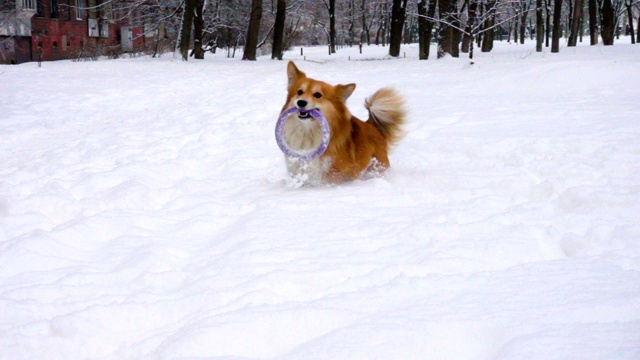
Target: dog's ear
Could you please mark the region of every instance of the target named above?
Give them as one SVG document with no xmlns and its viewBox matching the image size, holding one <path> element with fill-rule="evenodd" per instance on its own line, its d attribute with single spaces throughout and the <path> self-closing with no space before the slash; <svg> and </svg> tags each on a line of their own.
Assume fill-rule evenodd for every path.
<svg viewBox="0 0 640 360">
<path fill-rule="evenodd" d="M 340 84 L 336 86 L 336 88 L 337 92 L 344 102 L 345 101 L 352 95 L 352 94 L 356 87 L 356 84 L 352 83 L 350 84 L 344 85 Z"/>
<path fill-rule="evenodd" d="M 290 89 L 295 84 L 298 79 L 306 77 L 305 73 L 300 71 L 295 65 L 293 61 L 289 61 L 287 68 L 288 86 Z"/>
</svg>

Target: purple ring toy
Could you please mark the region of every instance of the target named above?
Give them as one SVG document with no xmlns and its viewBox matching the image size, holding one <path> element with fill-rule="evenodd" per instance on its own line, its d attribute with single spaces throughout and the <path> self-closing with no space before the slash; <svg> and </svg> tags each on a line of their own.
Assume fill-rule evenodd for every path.
<svg viewBox="0 0 640 360">
<path fill-rule="evenodd" d="M 308 110 L 308 114 L 320 125 L 322 133 L 322 137 L 320 145 L 316 149 L 303 151 L 294 150 L 290 148 L 284 139 L 284 125 L 287 119 L 291 114 L 299 112 L 299 109 L 294 106 L 282 112 L 276 124 L 275 134 L 277 143 L 281 150 L 287 157 L 299 159 L 307 162 L 319 157 L 325 152 L 328 147 L 330 138 L 330 128 L 326 119 L 319 110 L 315 109 Z"/>
</svg>

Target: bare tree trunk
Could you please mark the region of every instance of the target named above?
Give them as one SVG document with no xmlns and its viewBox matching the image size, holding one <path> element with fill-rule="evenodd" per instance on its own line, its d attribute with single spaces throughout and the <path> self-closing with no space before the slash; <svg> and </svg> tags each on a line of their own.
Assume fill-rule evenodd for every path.
<svg viewBox="0 0 640 360">
<path fill-rule="evenodd" d="M 416 23 L 417 25 L 416 19 L 415 17 L 411 17 L 407 18 L 406 15 L 406 8 L 405 10 L 405 19 L 403 28 L 403 32 L 402 36 L 404 44 L 410 44 L 414 42 L 416 37 L 417 32 L 416 30 L 417 28 Z"/>
<path fill-rule="evenodd" d="M 428 60 L 428 48 L 430 44 L 427 41 L 427 28 L 429 21 L 425 18 L 427 15 L 427 4 L 426 0 L 420 0 L 417 5 L 419 18 L 418 19 L 418 32 L 419 54 L 419 60 Z"/>
<path fill-rule="evenodd" d="M 460 51 L 463 53 L 468 53 L 473 46 L 474 38 L 477 31 L 473 28 L 476 26 L 477 18 L 477 12 L 478 4 L 477 0 L 470 0 L 467 9 L 467 18 L 468 16 L 467 24 L 465 28 L 465 33 L 463 36 L 462 43 Z M 471 51 L 470 55 L 470 59 L 472 59 L 473 54 Z"/>
<path fill-rule="evenodd" d="M 183 15 L 181 31 L 180 36 L 179 47 L 181 55 L 183 61 L 188 61 L 188 51 L 189 49 L 191 32 L 196 5 L 196 0 L 185 0 L 185 6 Z"/>
<path fill-rule="evenodd" d="M 638 26 L 637 30 L 636 39 L 637 39 L 639 43 L 640 41 L 640 16 L 639 14 L 638 21 Z"/>
<path fill-rule="evenodd" d="M 514 44 L 518 44 L 519 40 L 518 34 L 519 24 L 519 16 L 515 16 L 514 20 L 513 29 L 513 36 Z"/>
<path fill-rule="evenodd" d="M 418 20 L 419 32 L 419 60 L 427 60 L 429 56 L 432 36 L 432 32 L 434 24 L 432 19 L 434 18 L 436 5 L 435 0 L 421 0 L 418 4 L 418 12 L 420 16 Z"/>
<path fill-rule="evenodd" d="M 329 31 L 329 49 L 330 54 L 336 53 L 336 39 L 335 16 L 335 0 L 329 0 L 328 7 L 330 28 Z"/>
<path fill-rule="evenodd" d="M 543 30 L 544 26 L 543 11 L 543 0 L 537 0 L 536 3 L 536 52 L 542 52 L 543 43 L 544 39 L 544 34 Z"/>
<path fill-rule="evenodd" d="M 580 26 L 580 19 L 582 15 L 583 0 L 576 0 L 573 12 L 572 20 L 571 29 L 570 35 L 568 41 L 568 46 L 575 47 L 577 43 L 578 34 Z"/>
<path fill-rule="evenodd" d="M 272 51 L 272 59 L 282 60 L 283 53 L 284 37 L 284 33 L 286 18 L 286 0 L 277 0 L 276 16 L 275 20 L 274 29 L 274 37 Z"/>
<path fill-rule="evenodd" d="M 252 0 L 250 19 L 246 37 L 245 48 L 242 60 L 248 60 L 255 61 L 256 59 L 257 46 L 261 19 L 262 15 L 262 0 Z"/>
<path fill-rule="evenodd" d="M 589 25 L 590 41 L 590 45 L 598 45 L 598 32 L 597 9 L 597 0 L 589 0 L 588 6 L 589 8 Z"/>
<path fill-rule="evenodd" d="M 520 38 L 520 44 L 524 44 L 525 43 L 526 29 L 526 25 L 528 14 L 529 7 L 528 9 L 528 6 L 526 10 L 522 12 L 520 22 L 520 34 L 519 32 Z"/>
<path fill-rule="evenodd" d="M 451 26 L 449 25 L 452 21 L 452 17 L 450 13 L 450 10 L 452 6 L 452 0 L 439 0 L 438 3 L 439 13 L 439 17 L 441 21 L 438 39 L 438 58 L 444 57 L 447 54 L 452 54 L 452 44 L 453 30 Z"/>
<path fill-rule="evenodd" d="M 405 11 L 407 0 L 393 0 L 392 13 L 390 35 L 390 44 L 389 55 L 395 57 L 399 56 L 402 39 L 402 33 L 404 25 L 405 17 Z"/>
<path fill-rule="evenodd" d="M 602 28 L 601 33 L 604 45 L 613 45 L 614 41 L 615 29 L 615 13 L 612 2 L 611 0 L 604 0 L 602 4 L 601 19 L 601 24 Z"/>
<path fill-rule="evenodd" d="M 160 36 L 161 32 L 163 29 L 163 23 L 160 23 L 157 28 L 155 33 L 154 44 L 154 51 L 152 57 L 153 58 L 155 58 L 157 56 L 159 48 L 160 42 Z"/>
<path fill-rule="evenodd" d="M 457 13 L 458 12 L 457 7 L 457 2 L 453 0 L 451 5 L 452 21 L 452 25 L 454 25 L 451 30 L 452 31 L 451 36 L 451 55 L 456 58 L 459 57 L 461 32 L 459 29 L 461 26 L 459 17 Z"/>
<path fill-rule="evenodd" d="M 561 32 L 560 26 L 562 6 L 562 0 L 555 0 L 554 3 L 553 26 L 552 44 L 551 49 L 551 53 L 555 53 L 559 52 L 560 30 Z"/>
<path fill-rule="evenodd" d="M 388 24 L 388 3 L 384 2 L 380 11 L 379 23 L 379 27 L 378 32 L 376 36 L 376 45 L 381 44 L 382 46 L 386 46 L 386 41 Z"/>
<path fill-rule="evenodd" d="M 487 29 L 483 35 L 481 50 L 483 52 L 489 52 L 493 49 L 494 35 L 495 17 L 495 13 L 496 1 L 489 1 L 487 4 L 488 8 L 488 12 L 490 12 L 486 21 L 485 29 Z"/>
<path fill-rule="evenodd" d="M 426 45 L 426 56 L 428 59 L 430 52 L 430 47 L 433 37 L 433 29 L 435 25 L 434 21 L 432 20 L 428 22 L 426 30 L 426 37 L 425 41 Z M 428 0 L 427 16 L 431 19 L 435 19 L 435 13 L 437 4 L 437 0 Z"/>
<path fill-rule="evenodd" d="M 369 35 L 370 28 L 367 24 L 366 15 L 366 0 L 362 0 L 361 4 L 362 20 L 362 27 L 361 44 L 365 42 L 365 39 L 368 46 L 369 44 L 370 46 L 370 33 Z"/>
<path fill-rule="evenodd" d="M 631 39 L 631 43 L 634 44 L 636 43 L 633 21 L 633 14 L 632 5 L 630 0 L 627 0 L 625 4 L 627 11 L 628 20 Z M 640 28 L 640 23 L 639 26 Z"/>
<path fill-rule="evenodd" d="M 348 33 L 348 46 L 352 47 L 354 44 L 354 30 L 355 26 L 354 22 L 355 18 L 355 7 L 354 0 L 348 0 Z"/>
<path fill-rule="evenodd" d="M 550 4 L 550 0 L 544 0 L 545 2 L 546 14 L 545 37 L 545 47 L 549 47 L 550 45 L 551 29 L 551 15 Z"/>
<path fill-rule="evenodd" d="M 585 4 L 586 4 L 585 0 L 582 0 L 583 5 L 582 8 L 580 20 L 579 33 L 579 38 L 578 40 L 581 44 L 583 41 L 584 32 L 585 28 L 584 27 L 586 15 L 585 8 Z"/>
<path fill-rule="evenodd" d="M 194 22 L 194 44 L 193 53 L 195 59 L 204 59 L 204 50 L 202 46 L 203 33 L 204 25 L 204 19 L 203 15 L 205 0 L 196 0 L 196 4 Z"/>
<path fill-rule="evenodd" d="M 535 38 L 535 32 L 534 21 L 531 17 L 529 20 L 530 36 L 530 40 L 534 40 Z"/>
</svg>

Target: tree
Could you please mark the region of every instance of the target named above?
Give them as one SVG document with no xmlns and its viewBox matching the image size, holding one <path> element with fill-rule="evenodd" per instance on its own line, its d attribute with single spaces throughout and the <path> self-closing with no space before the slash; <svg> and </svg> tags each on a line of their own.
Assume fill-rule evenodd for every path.
<svg viewBox="0 0 640 360">
<path fill-rule="evenodd" d="M 612 0 L 602 0 L 601 9 L 601 34 L 604 45 L 613 45 L 614 41 L 616 18 L 615 13 L 613 5 Z"/>
<path fill-rule="evenodd" d="M 458 57 L 457 41 L 454 38 L 454 21 L 455 11 L 452 11 L 456 8 L 455 1 L 449 0 L 439 0 L 439 16 L 440 28 L 438 40 L 438 59 L 448 54 L 454 57 Z M 455 48 L 453 47 L 455 42 Z"/>
<path fill-rule="evenodd" d="M 473 60 L 473 50 L 475 39 L 475 32 L 478 21 L 478 0 L 470 0 L 468 4 L 468 19 L 463 40 L 462 52 L 469 52 L 469 58 Z"/>
<path fill-rule="evenodd" d="M 252 0 L 251 10 L 249 23 L 247 31 L 244 54 L 243 55 L 243 60 L 255 61 L 256 59 L 257 46 L 260 27 L 260 23 L 262 15 L 262 0 Z"/>
<path fill-rule="evenodd" d="M 568 46 L 573 47 L 577 45 L 577 41 L 580 24 L 580 20 L 582 15 L 583 0 L 575 0 L 571 25 L 571 29 L 570 34 L 568 41 Z"/>
<path fill-rule="evenodd" d="M 481 52 L 490 52 L 493 48 L 494 32 L 496 20 L 496 12 L 497 0 L 489 0 L 486 5 L 486 10 L 485 15 L 486 19 L 484 28 L 487 30 L 482 39 L 482 43 Z"/>
<path fill-rule="evenodd" d="M 626 0 L 625 3 L 629 25 L 629 31 L 631 38 L 631 44 L 635 44 L 636 41 L 634 32 L 633 17 L 632 3 L 631 0 Z M 639 26 L 640 28 L 640 23 Z"/>
<path fill-rule="evenodd" d="M 393 0 L 392 13 L 390 35 L 390 46 L 389 55 L 395 57 L 399 56 L 402 39 L 402 33 L 404 25 L 405 19 L 405 12 L 407 0 Z"/>
<path fill-rule="evenodd" d="M 590 45 L 594 45 L 598 44 L 598 32 L 597 9 L 597 0 L 589 0 L 588 6 L 589 8 L 589 25 L 590 41 Z"/>
<path fill-rule="evenodd" d="M 205 0 L 196 0 L 195 14 L 194 19 L 194 44 L 193 53 L 195 59 L 204 59 L 204 52 L 202 40 L 203 40 L 204 20 L 203 14 L 205 2 Z"/>
<path fill-rule="evenodd" d="M 355 17 L 356 19 L 355 13 L 356 9 L 355 8 L 354 0 L 347 0 L 347 19 L 346 17 L 347 25 L 347 42 L 349 46 L 353 46 L 355 42 Z"/>
<path fill-rule="evenodd" d="M 388 4 L 385 0 L 383 3 L 379 5 L 376 12 L 379 13 L 378 20 L 378 29 L 376 33 L 375 44 L 385 46 L 386 42 L 386 34 L 388 27 L 388 22 L 389 18 L 388 13 Z"/>
<path fill-rule="evenodd" d="M 555 53 L 559 52 L 559 46 L 561 26 L 561 18 L 562 4 L 562 0 L 554 0 L 553 26 L 552 44 L 551 49 L 551 53 Z"/>
<path fill-rule="evenodd" d="M 361 40 L 361 44 L 365 42 L 365 38 L 366 40 L 367 45 L 370 45 L 370 36 L 369 32 L 371 27 L 371 25 L 367 23 L 367 13 L 366 0 L 362 0 L 361 5 L 361 10 L 362 16 L 361 14 L 362 23 Z M 373 15 L 371 18 L 373 19 Z"/>
<path fill-rule="evenodd" d="M 188 61 L 188 52 L 190 41 L 191 31 L 197 3 L 197 0 L 185 0 L 184 5 L 184 9 L 180 34 L 179 47 L 181 55 L 183 61 Z"/>
<path fill-rule="evenodd" d="M 161 53 L 163 47 L 180 51 L 182 58 L 187 60 L 186 51 L 192 46 L 191 56 L 201 59 L 209 51 L 226 48 L 228 57 L 232 57 L 237 47 L 245 45 L 244 59 L 255 59 L 259 47 L 272 45 L 271 54 L 273 59 L 282 59 L 283 52 L 293 44 L 314 45 L 327 45 L 333 54 L 339 45 L 352 45 L 372 42 L 374 35 L 376 44 L 389 45 L 390 56 L 399 56 L 401 42 L 419 42 L 419 59 L 428 59 L 432 37 L 436 35 L 439 58 L 447 54 L 456 58 L 461 50 L 473 58 L 474 45 L 486 53 L 492 50 L 495 31 L 501 34 L 506 31 L 520 44 L 528 34 L 536 34 L 536 51 L 542 51 L 541 39 L 546 39 L 546 46 L 550 46 L 552 30 L 554 42 L 551 51 L 558 52 L 562 32 L 569 37 L 568 46 L 575 46 L 588 8 L 589 30 L 592 44 L 596 44 L 600 35 L 605 43 L 611 44 L 623 19 L 637 17 L 639 0 L 570 0 L 563 4 L 561 0 L 521 0 L 271 0 L 267 9 L 264 0 L 185 0 L 179 5 L 167 5 L 166 1 L 148 0 L 105 0 L 93 9 L 112 8 L 116 18 L 110 13 L 109 18 L 115 21 L 124 21 L 132 26 L 144 27 L 146 42 L 152 50 Z M 629 23 L 628 31 L 637 32 L 636 19 Z M 0 0 L 0 5 L 13 4 L 11 0 Z M 0 10 L 0 22 L 4 19 Z"/>
<path fill-rule="evenodd" d="M 326 0 L 325 0 L 325 4 L 327 8 L 329 15 L 329 50 L 330 54 L 336 53 L 336 35 L 335 12 L 335 0 L 329 0 L 327 4 Z"/>
<path fill-rule="evenodd" d="M 536 3 L 536 52 L 542 52 L 542 47 L 544 39 L 544 34 L 543 30 L 544 26 L 543 11 L 542 0 L 537 0 Z"/>
<path fill-rule="evenodd" d="M 520 39 L 519 38 L 520 44 L 525 44 L 526 27 L 527 19 L 531 5 L 531 0 L 523 0 L 516 4 L 519 4 L 520 19 L 519 23 L 520 27 L 519 33 Z"/>
<path fill-rule="evenodd" d="M 457 0 L 451 0 L 450 15 L 451 25 L 450 29 L 451 43 L 451 56 L 455 57 L 459 57 L 460 48 L 459 50 L 461 34 L 461 22 L 460 15 L 458 11 L 458 5 Z"/>
<path fill-rule="evenodd" d="M 550 45 L 551 29 L 551 9 L 550 0 L 544 0 L 545 2 L 546 17 L 545 26 L 545 47 L 549 47 Z"/>
<path fill-rule="evenodd" d="M 283 53 L 285 22 L 286 24 L 286 0 L 277 0 L 277 6 L 275 22 L 274 27 L 274 37 L 272 49 L 272 59 L 282 60 Z"/>
<path fill-rule="evenodd" d="M 432 20 L 435 16 L 436 0 L 421 0 L 418 4 L 418 13 L 419 17 L 418 21 L 419 51 L 419 60 L 427 60 L 429 56 L 434 21 Z"/>
</svg>

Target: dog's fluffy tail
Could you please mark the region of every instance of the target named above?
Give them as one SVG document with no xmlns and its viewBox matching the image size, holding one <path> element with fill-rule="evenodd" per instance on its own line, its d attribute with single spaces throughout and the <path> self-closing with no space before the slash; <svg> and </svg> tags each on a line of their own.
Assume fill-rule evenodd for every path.
<svg viewBox="0 0 640 360">
<path fill-rule="evenodd" d="M 402 128 L 405 121 L 406 112 L 403 98 L 392 88 L 382 88 L 365 100 L 365 107 L 369 112 L 369 117 L 368 122 L 376 127 L 387 141 L 390 146 L 394 145 L 402 139 L 405 134 Z"/>
</svg>

